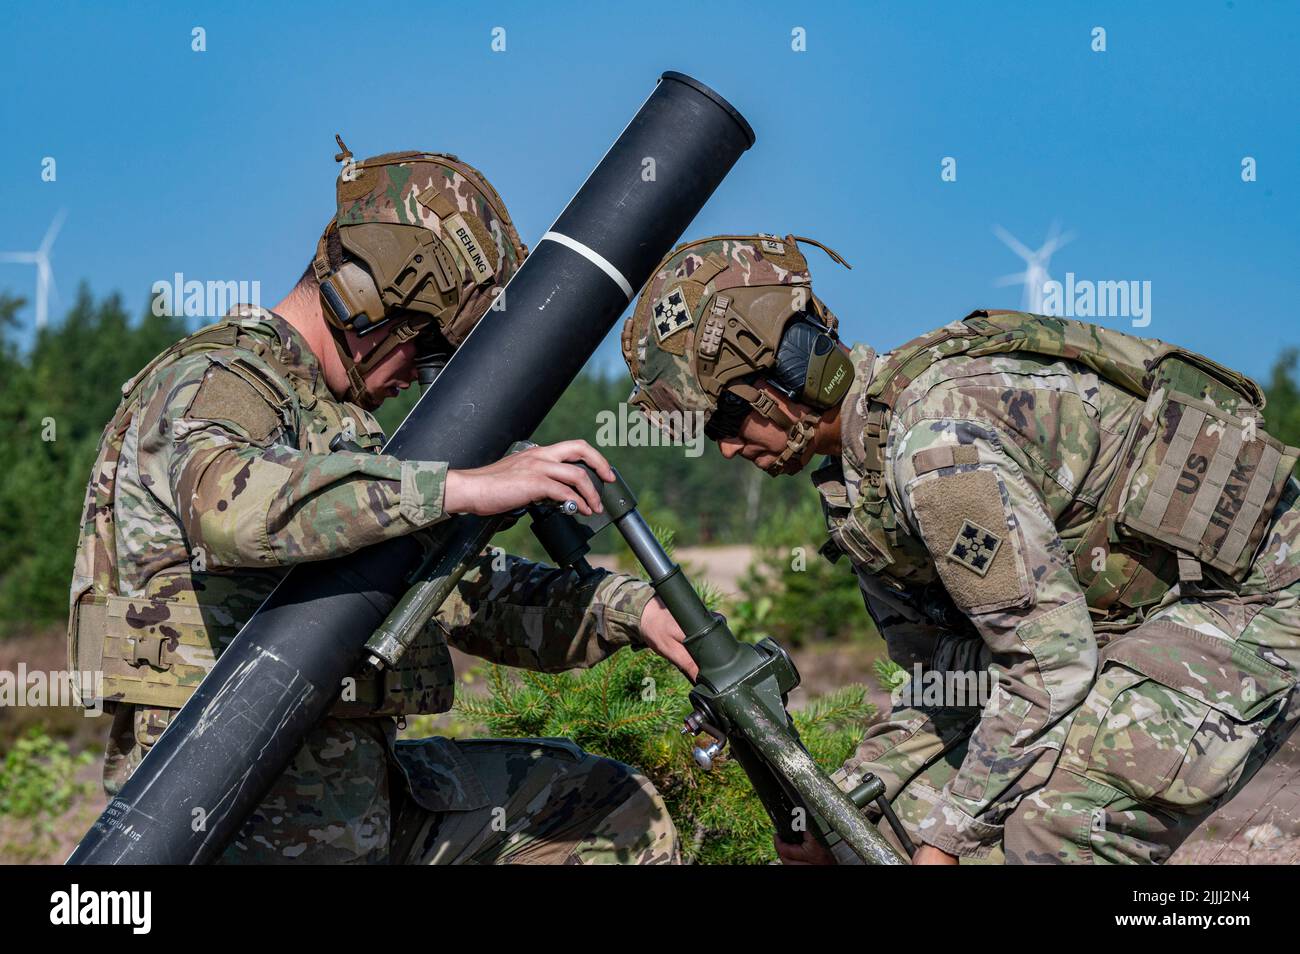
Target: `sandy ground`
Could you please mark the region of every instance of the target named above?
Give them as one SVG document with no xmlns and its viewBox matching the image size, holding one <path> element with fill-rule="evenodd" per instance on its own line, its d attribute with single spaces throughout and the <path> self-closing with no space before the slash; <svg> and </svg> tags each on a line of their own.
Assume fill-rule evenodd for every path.
<svg viewBox="0 0 1300 954">
<path fill-rule="evenodd" d="M 673 558 L 687 568 L 694 578 L 706 580 L 728 597 L 739 593 L 739 581 L 748 568 L 752 558 L 753 547 L 746 545 L 731 545 L 714 547 L 680 547 L 674 553 Z M 597 555 L 590 558 L 591 564 L 609 569 L 618 569 L 612 557 Z"/>
</svg>

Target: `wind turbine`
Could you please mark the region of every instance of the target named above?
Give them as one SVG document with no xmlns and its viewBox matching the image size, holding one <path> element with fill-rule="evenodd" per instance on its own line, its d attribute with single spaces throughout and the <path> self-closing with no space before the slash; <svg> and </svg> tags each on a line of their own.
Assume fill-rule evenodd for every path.
<svg viewBox="0 0 1300 954">
<path fill-rule="evenodd" d="M 52 271 L 50 261 L 50 253 L 54 242 L 66 216 L 65 210 L 60 210 L 56 215 L 37 250 L 33 252 L 12 252 L 0 253 L 0 262 L 35 264 L 37 271 L 37 284 L 35 304 L 35 324 L 38 329 L 45 327 L 48 319 L 48 297 L 53 285 Z"/>
<path fill-rule="evenodd" d="M 1074 238 L 1074 233 L 1060 234 L 1059 223 L 1054 221 L 1050 227 L 1046 241 L 1038 250 L 1032 251 L 1000 225 L 995 225 L 992 230 L 1013 252 L 1025 261 L 1026 266 L 1023 272 L 1006 275 L 996 280 L 995 285 L 1000 286 L 1023 284 L 1022 309 L 1032 313 L 1041 314 L 1044 310 L 1044 286 L 1051 278 L 1048 268 L 1052 255 Z"/>
</svg>

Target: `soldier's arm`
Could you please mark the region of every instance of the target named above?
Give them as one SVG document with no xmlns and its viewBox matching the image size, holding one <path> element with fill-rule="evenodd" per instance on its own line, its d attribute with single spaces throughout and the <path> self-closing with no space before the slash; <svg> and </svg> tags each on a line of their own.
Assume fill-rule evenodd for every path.
<svg viewBox="0 0 1300 954">
<path fill-rule="evenodd" d="M 490 549 L 477 561 L 436 616 L 452 644 L 463 651 L 505 665 L 547 672 L 589 667 L 627 644 L 638 644 L 639 622 L 654 589 L 647 583 L 626 575 L 603 572 L 584 581 L 577 573 L 543 565 Z"/>
<path fill-rule="evenodd" d="M 952 771 L 942 757 L 964 743 L 981 715 L 976 699 L 946 700 L 927 692 L 926 683 L 913 678 L 917 672 L 977 672 L 986 669 L 990 661 L 988 646 L 967 626 L 962 629 L 937 622 L 925 606 L 927 594 L 919 588 L 895 589 L 880 579 L 863 574 L 860 581 L 866 607 L 885 642 L 889 658 L 905 670 L 910 682 L 893 693 L 893 708 L 870 726 L 860 744 L 835 777 L 839 785 L 851 791 L 868 772 L 880 778 L 891 801 L 907 786 L 918 805 L 894 805 L 906 822 L 918 823 L 926 813 L 919 805 L 933 805 Z"/>
<path fill-rule="evenodd" d="M 980 855 L 1001 839 L 1002 822 L 1023 795 L 1042 784 L 1060 745 L 1053 728 L 1083 699 L 1096 673 L 1097 648 L 1085 600 L 1040 486 L 1045 477 L 1024 454 L 1010 454 L 1018 447 L 1013 437 L 981 421 L 930 418 L 913 427 L 895 444 L 893 480 L 909 521 L 929 549 L 945 588 L 990 648 L 995 683 L 972 735 L 964 761 L 921 826 L 923 841 L 954 855 Z"/>
<path fill-rule="evenodd" d="M 314 455 L 283 443 L 286 432 L 297 423 L 288 419 L 287 402 L 278 401 L 274 383 L 241 366 L 235 371 L 222 360 L 231 356 L 218 352 L 177 361 L 160 374 L 144 404 L 139 424 L 140 466 L 146 485 L 174 508 L 194 548 L 199 548 L 209 568 L 244 566 L 272 567 L 335 557 L 442 520 L 446 464 L 435 462 L 402 461 L 388 455 L 344 452 Z"/>
</svg>

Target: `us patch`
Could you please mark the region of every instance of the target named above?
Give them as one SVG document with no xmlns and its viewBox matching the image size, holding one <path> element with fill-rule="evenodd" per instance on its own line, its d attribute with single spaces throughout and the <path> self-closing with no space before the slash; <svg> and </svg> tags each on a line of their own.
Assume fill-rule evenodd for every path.
<svg viewBox="0 0 1300 954">
<path fill-rule="evenodd" d="M 1003 540 L 996 534 L 968 520 L 964 520 L 955 540 L 947 554 L 950 559 L 968 568 L 981 577 L 985 576 Z"/>
<path fill-rule="evenodd" d="M 760 246 L 763 252 L 779 255 L 784 255 L 786 251 L 785 243 L 772 237 L 762 237 L 760 241 Z"/>
<path fill-rule="evenodd" d="M 655 303 L 653 310 L 653 322 L 659 343 L 693 324 L 688 305 L 680 288 L 676 288 Z"/>
</svg>

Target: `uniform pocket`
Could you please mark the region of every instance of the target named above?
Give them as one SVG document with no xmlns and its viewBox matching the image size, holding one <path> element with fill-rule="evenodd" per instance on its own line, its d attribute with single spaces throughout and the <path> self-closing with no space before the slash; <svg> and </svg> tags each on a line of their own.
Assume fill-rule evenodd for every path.
<svg viewBox="0 0 1300 954">
<path fill-rule="evenodd" d="M 434 812 L 460 812 L 480 809 L 488 805 L 489 800 L 483 784 L 470 761 L 462 753 L 456 741 L 439 737 L 430 737 L 425 739 L 397 741 L 393 745 L 395 760 L 404 777 L 413 800 L 423 809 Z"/>
<path fill-rule="evenodd" d="M 1061 763 L 1092 779 L 1142 801 L 1157 800 L 1169 788 L 1210 708 L 1127 667 L 1111 665 L 1103 671 L 1070 730 Z"/>
<path fill-rule="evenodd" d="M 973 740 L 952 787 L 953 793 L 960 797 L 982 802 L 990 796 L 989 783 L 995 768 L 1014 755 L 1012 747 L 1019 739 L 1022 727 L 1032 707 L 1028 700 L 1010 694 L 999 683 L 982 711 L 980 724 L 974 731 L 985 731 Z M 1001 743 L 994 748 L 983 748 L 978 742 L 987 743 L 991 739 Z M 1002 786 L 1006 785 L 1006 778 L 1001 778 Z"/>
<path fill-rule="evenodd" d="M 1250 754 L 1279 713 L 1281 702 L 1295 685 L 1289 675 L 1252 653 L 1250 647 L 1159 619 L 1111 642 L 1102 652 L 1102 671 L 1075 719 L 1062 756 L 1062 765 L 1134 798 L 1190 812 L 1207 809 L 1239 780 Z"/>
</svg>

